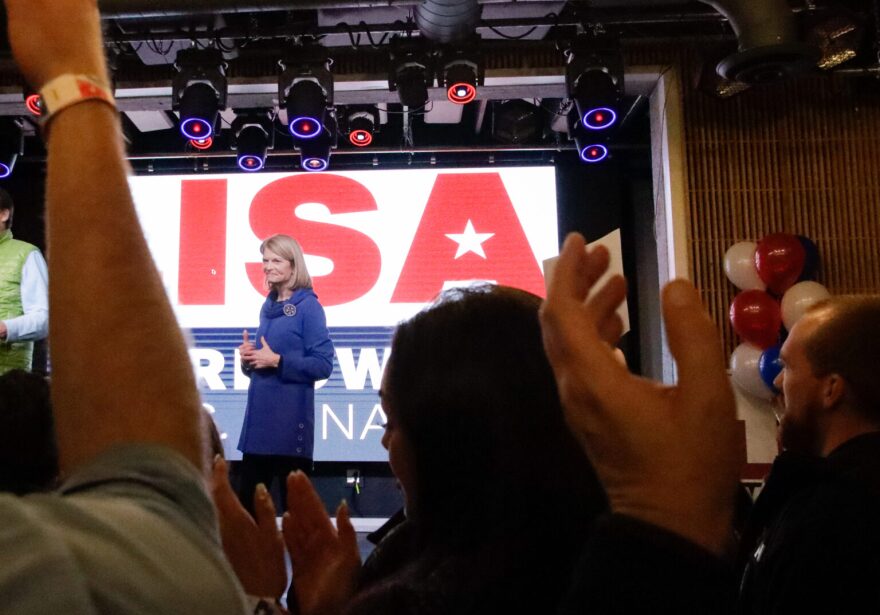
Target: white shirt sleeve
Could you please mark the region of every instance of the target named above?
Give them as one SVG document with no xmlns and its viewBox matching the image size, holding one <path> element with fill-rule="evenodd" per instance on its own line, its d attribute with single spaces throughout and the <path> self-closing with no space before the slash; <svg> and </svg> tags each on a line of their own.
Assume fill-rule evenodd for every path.
<svg viewBox="0 0 880 615">
<path fill-rule="evenodd" d="M 39 250 L 34 250 L 28 256 L 22 268 L 21 291 L 21 300 L 23 311 L 23 315 L 3 321 L 7 328 L 7 342 L 38 340 L 45 338 L 48 333 L 48 271 L 46 262 Z"/>
</svg>

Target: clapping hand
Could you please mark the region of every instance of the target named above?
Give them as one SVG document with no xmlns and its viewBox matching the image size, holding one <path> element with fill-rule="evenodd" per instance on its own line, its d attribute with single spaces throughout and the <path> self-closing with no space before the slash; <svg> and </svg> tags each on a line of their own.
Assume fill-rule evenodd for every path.
<svg viewBox="0 0 880 615">
<path fill-rule="evenodd" d="M 548 288 L 547 300 L 540 311 L 545 347 L 556 376 L 569 426 L 582 443 L 606 489 L 612 510 L 673 531 L 719 554 L 724 547 L 732 517 L 734 492 L 743 460 L 735 423 L 735 405 L 717 330 L 703 308 L 693 285 L 680 279 L 667 285 L 662 294 L 663 311 L 670 349 L 678 365 L 679 383 L 671 387 L 635 376 L 615 360 L 610 345 L 620 333 L 620 322 L 614 311 L 625 296 L 625 283 L 618 275 L 588 300 L 588 292 L 608 266 L 608 254 L 602 247 L 587 252 L 581 235 L 568 236 Z"/>
<path fill-rule="evenodd" d="M 217 511 L 224 552 L 246 592 L 250 595 L 280 597 L 286 589 L 288 580 L 284 560 L 284 542 L 276 524 L 275 509 L 270 495 L 262 485 L 258 486 L 254 499 L 255 520 L 244 508 L 231 488 L 226 461 L 218 456 L 214 461 L 212 471 L 212 495 Z"/>
<path fill-rule="evenodd" d="M 332 524 L 322 503 L 307 477 L 302 472 L 295 472 L 288 477 L 288 511 L 284 516 L 282 524 L 284 539 L 291 557 L 292 564 L 293 584 L 300 615 L 338 615 L 348 603 L 355 590 L 361 564 L 355 532 L 350 520 L 347 505 L 343 502 L 336 511 L 336 529 Z"/>
</svg>

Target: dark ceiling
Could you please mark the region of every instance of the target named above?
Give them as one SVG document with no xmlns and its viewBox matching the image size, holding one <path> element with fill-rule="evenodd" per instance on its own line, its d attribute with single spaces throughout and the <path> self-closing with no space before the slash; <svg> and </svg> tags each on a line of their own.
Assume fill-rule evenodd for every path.
<svg viewBox="0 0 880 615">
<path fill-rule="evenodd" d="M 463 106 L 447 102 L 445 88 L 431 87 L 426 108 L 405 112 L 396 93 L 389 91 L 389 47 L 394 37 L 436 38 L 438 32 L 425 32 L 425 25 L 416 21 L 420 3 L 344 1 L 293 2 L 228 0 L 100 0 L 109 54 L 130 153 L 138 164 L 160 164 L 164 160 L 183 160 L 190 166 L 231 157 L 231 126 L 238 111 L 262 108 L 275 117 L 275 151 L 269 156 L 276 166 L 295 164 L 294 147 L 279 112 L 279 62 L 292 46 L 308 41 L 323 45 L 332 60 L 335 108 L 340 127 L 335 155 L 359 156 L 363 159 L 428 152 L 495 151 L 499 153 L 572 149 L 565 115 L 571 107 L 565 83 L 563 50 L 581 33 L 611 35 L 623 48 L 638 41 L 671 42 L 689 39 L 709 49 L 726 43 L 732 52 L 748 33 L 737 32 L 730 10 L 724 15 L 709 4 L 743 5 L 733 11 L 748 11 L 749 1 L 689 2 L 618 0 L 583 2 L 526 1 L 473 3 L 477 10 L 472 23 L 458 24 L 477 36 L 486 79 L 475 100 Z M 171 98 L 177 51 L 192 48 L 217 48 L 225 57 L 229 91 L 219 133 L 210 151 L 197 152 L 181 137 Z M 876 2 L 802 0 L 787 3 L 802 40 L 816 40 L 817 32 L 830 40 L 835 32 L 828 24 L 850 29 L 837 40 L 853 48 L 831 70 L 877 71 Z M 37 123 L 24 106 L 21 83 L 7 51 L 0 63 L 0 116 L 23 117 L 27 134 L 34 135 Z M 639 141 L 644 130 L 644 88 L 624 83 L 620 125 L 613 138 L 622 147 Z M 380 121 L 372 144 L 363 151 L 347 143 L 346 119 L 351 112 L 366 109 Z M 26 141 L 25 158 L 42 156 L 38 139 L 31 135 Z M 427 40 L 432 49 L 454 47 L 458 43 Z"/>
</svg>

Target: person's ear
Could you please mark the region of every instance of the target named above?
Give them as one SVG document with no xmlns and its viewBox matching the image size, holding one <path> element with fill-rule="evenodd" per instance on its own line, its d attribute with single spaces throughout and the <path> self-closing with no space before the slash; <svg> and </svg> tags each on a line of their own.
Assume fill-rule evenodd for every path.
<svg viewBox="0 0 880 615">
<path fill-rule="evenodd" d="M 824 378 L 822 389 L 821 389 L 823 406 L 827 408 L 832 408 L 838 405 L 843 399 L 846 392 L 846 382 L 839 374 L 833 373 Z"/>
</svg>

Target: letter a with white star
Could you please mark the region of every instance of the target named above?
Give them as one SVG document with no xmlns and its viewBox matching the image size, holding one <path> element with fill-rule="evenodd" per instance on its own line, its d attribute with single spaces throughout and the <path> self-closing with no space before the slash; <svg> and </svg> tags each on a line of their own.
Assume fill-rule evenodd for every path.
<svg viewBox="0 0 880 615">
<path fill-rule="evenodd" d="M 447 237 L 459 244 L 454 259 L 457 259 L 469 252 L 473 252 L 486 260 L 486 256 L 481 244 L 493 236 L 495 233 L 477 233 L 474 228 L 472 221 L 468 218 L 464 231 L 458 234 L 446 234 Z"/>
</svg>

